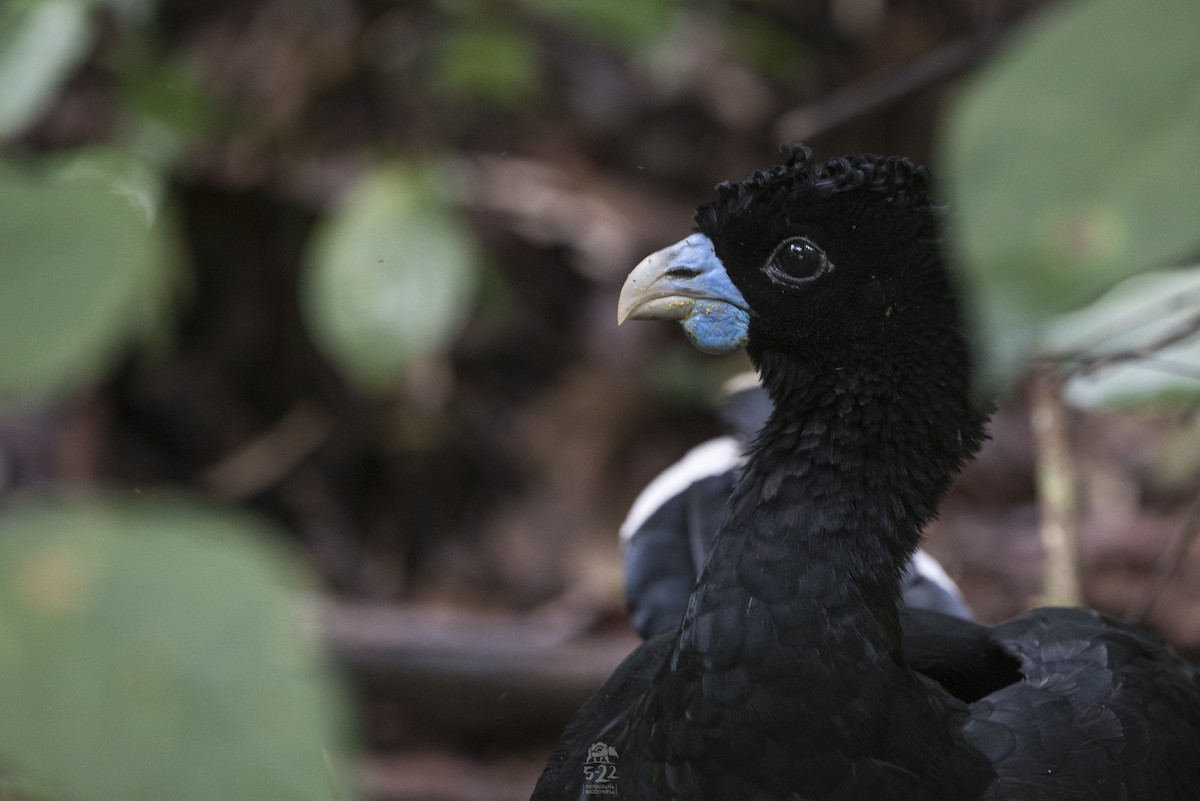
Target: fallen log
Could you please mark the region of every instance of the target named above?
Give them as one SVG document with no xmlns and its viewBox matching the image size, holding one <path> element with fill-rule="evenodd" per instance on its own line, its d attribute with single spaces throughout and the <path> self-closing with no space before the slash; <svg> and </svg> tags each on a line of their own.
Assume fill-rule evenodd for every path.
<svg viewBox="0 0 1200 801">
<path fill-rule="evenodd" d="M 583 632 L 578 624 L 542 616 L 517 616 L 399 606 L 337 604 L 324 609 L 325 633 L 337 659 L 348 670 L 360 688 L 374 698 L 385 697 L 399 705 L 410 724 L 430 733 L 475 738 L 555 737 L 583 701 L 595 691 L 640 640 L 630 631 Z"/>
</svg>

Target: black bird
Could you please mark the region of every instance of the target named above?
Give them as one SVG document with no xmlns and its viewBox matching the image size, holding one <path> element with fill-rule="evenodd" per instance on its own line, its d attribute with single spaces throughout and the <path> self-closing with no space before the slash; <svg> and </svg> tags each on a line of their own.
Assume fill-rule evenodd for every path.
<svg viewBox="0 0 1200 801">
<path fill-rule="evenodd" d="M 734 377 L 724 388 L 721 415 L 731 433 L 702 442 L 652 480 L 637 497 L 620 529 L 625 569 L 625 593 L 633 627 L 646 639 L 677 627 L 722 519 L 743 463 L 745 450 L 766 420 L 771 409 L 769 398 L 752 373 Z M 919 548 L 908 564 L 902 582 L 902 601 L 907 605 L 970 620 L 971 613 L 957 585 L 934 558 Z"/>
<path fill-rule="evenodd" d="M 1154 800 L 1200 798 L 1200 678 L 1195 670 L 1147 632 L 1077 609 L 1034 609 L 992 629 L 991 637 L 1020 667 L 968 702 L 912 668 L 901 648 L 900 575 L 955 473 L 980 445 L 986 415 L 971 402 L 967 349 L 925 170 L 900 157 L 850 156 L 815 164 L 801 147 L 783 165 L 719 187 L 718 198 L 696 212 L 697 233 L 640 263 L 624 286 L 619 316 L 679 319 L 696 346 L 715 352 L 746 346 L 775 407 L 754 445 L 681 626 L 637 649 L 570 724 L 533 794 L 537 801 L 612 796 L 625 799 L 1037 799 Z"/>
</svg>

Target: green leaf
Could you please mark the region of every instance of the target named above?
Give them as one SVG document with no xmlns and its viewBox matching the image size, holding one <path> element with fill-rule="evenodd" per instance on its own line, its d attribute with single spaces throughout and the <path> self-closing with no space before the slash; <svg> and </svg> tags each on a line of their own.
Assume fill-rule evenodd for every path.
<svg viewBox="0 0 1200 801">
<path fill-rule="evenodd" d="M 436 82 L 441 90 L 464 99 L 480 99 L 508 105 L 515 104 L 532 94 L 538 86 L 539 73 L 538 53 L 525 30 L 493 20 L 483 25 L 477 21 L 449 34 L 443 42 L 437 68 Z"/>
<path fill-rule="evenodd" d="M 90 42 L 86 7 L 82 3 L 71 0 L 8 0 L 0 6 L 0 139 L 22 130 L 35 120 L 54 97 L 63 82 L 85 54 Z"/>
<path fill-rule="evenodd" d="M 148 20 L 153 13 L 158 0 L 75 0 L 82 3 L 93 5 L 103 5 L 108 7 L 122 19 L 132 22 L 140 22 Z"/>
<path fill-rule="evenodd" d="M 1086 361 L 1099 367 L 1091 371 L 1075 374 L 1066 382 L 1065 395 L 1072 404 L 1082 408 L 1111 408 L 1137 405 L 1193 403 L 1200 392 L 1200 332 L 1196 331 L 1200 312 L 1200 267 L 1177 270 L 1149 272 L 1124 280 L 1086 308 L 1049 320 L 1044 337 L 1044 347 L 1051 355 L 1060 355 L 1068 365 Z"/>
<path fill-rule="evenodd" d="M 219 137 L 229 121 L 193 64 L 178 55 L 165 55 L 142 37 L 125 37 L 117 54 L 121 88 L 121 103 L 126 116 L 126 141 L 135 151 L 157 163 L 170 165 L 192 141 L 205 137 Z"/>
<path fill-rule="evenodd" d="M 95 191 L 104 194 L 110 204 L 114 197 L 122 200 L 138 215 L 145 226 L 152 226 L 159 222 L 165 200 L 165 186 L 161 175 L 150 163 L 126 151 L 104 147 L 82 149 L 59 157 L 50 164 L 49 178 L 77 191 Z"/>
<path fill-rule="evenodd" d="M 307 256 L 303 305 L 315 339 L 352 379 L 369 391 L 384 391 L 399 381 L 414 363 L 447 344 L 460 328 L 478 276 L 479 257 L 474 235 L 444 203 L 438 191 L 440 177 L 432 172 L 393 164 L 377 169 L 358 183 L 337 210 L 316 229 Z"/>
<path fill-rule="evenodd" d="M 618 47 L 629 48 L 645 47 L 661 39 L 670 29 L 671 18 L 680 4 L 674 0 L 528 0 L 529 5 L 547 15 L 557 17 L 583 34 Z"/>
<path fill-rule="evenodd" d="M 722 26 L 730 46 L 741 58 L 772 78 L 793 87 L 807 83 L 818 71 L 823 63 L 818 51 L 797 35 L 768 17 L 752 11 L 732 12 Z"/>
<path fill-rule="evenodd" d="M 66 391 L 93 377 L 160 301 L 168 238 L 159 214 L 162 189 L 160 176 L 140 162 L 115 150 L 96 149 L 30 167 L 0 160 L 0 308 L 0 398 Z"/>
<path fill-rule="evenodd" d="M 0 517 L 0 727 L 0 763 L 12 764 L 62 797 L 83 801 L 313 801 L 342 797 L 328 768 L 342 757 L 340 697 L 320 652 L 289 561 L 269 540 L 270 533 L 250 518 L 165 499 L 123 502 L 110 499 L 102 502 L 42 503 L 11 508 Z"/>
<path fill-rule="evenodd" d="M 947 120 L 943 172 L 956 213 L 952 230 L 958 254 L 969 270 L 989 343 L 994 374 L 1010 375 L 1036 343 L 1037 331 L 1048 316 L 1083 305 L 1123 277 L 1182 258 L 1200 246 L 1200 230 L 1195 221 L 1200 202 L 1200 49 L 1196 45 L 1200 7 L 1194 0 L 1094 0 L 1063 5 L 1037 21 L 968 86 Z"/>
</svg>

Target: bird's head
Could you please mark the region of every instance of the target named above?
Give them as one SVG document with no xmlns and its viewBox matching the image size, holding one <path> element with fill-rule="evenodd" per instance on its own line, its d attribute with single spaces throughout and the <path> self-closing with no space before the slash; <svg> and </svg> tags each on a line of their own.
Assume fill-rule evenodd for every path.
<svg viewBox="0 0 1200 801">
<path fill-rule="evenodd" d="M 698 349 L 717 354 L 746 346 L 757 363 L 767 351 L 784 352 L 809 362 L 837 367 L 866 353 L 885 359 L 906 342 L 927 337 L 931 328 L 961 341 L 957 308 L 938 242 L 937 222 L 926 170 L 898 157 L 850 156 L 812 164 L 808 149 L 797 147 L 784 164 L 752 175 L 740 183 L 719 185 L 717 198 L 696 211 L 696 233 L 642 261 L 629 276 L 621 292 L 618 318 L 679 320 Z"/>
<path fill-rule="evenodd" d="M 986 412 L 971 401 L 968 348 L 951 279 L 945 263 L 938 230 L 939 209 L 933 201 L 927 171 L 904 158 L 863 155 L 812 163 L 808 149 L 799 147 L 783 165 L 755 173 L 740 183 L 719 185 L 717 199 L 696 211 L 696 233 L 642 261 L 629 276 L 620 295 L 618 321 L 629 318 L 678 320 L 698 349 L 715 354 L 746 347 L 777 407 L 803 405 L 852 393 L 881 420 L 906 420 L 907 435 L 925 454 L 942 453 L 951 473 L 982 443 Z"/>
</svg>

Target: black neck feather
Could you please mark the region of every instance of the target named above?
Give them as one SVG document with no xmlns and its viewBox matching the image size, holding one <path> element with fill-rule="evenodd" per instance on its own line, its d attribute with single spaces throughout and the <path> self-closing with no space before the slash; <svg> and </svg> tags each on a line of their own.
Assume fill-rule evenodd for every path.
<svg viewBox="0 0 1200 801">
<path fill-rule="evenodd" d="M 807 369 L 780 354 L 757 354 L 761 373 L 775 401 L 775 411 L 753 446 L 750 459 L 681 628 L 669 671 L 675 675 L 687 718 L 701 723 L 720 711 L 713 733 L 756 730 L 776 733 L 795 757 L 786 768 L 766 763 L 745 767 L 754 782 L 806 782 L 805 776 L 837 774 L 814 769 L 827 759 L 862 748 L 861 737 L 886 729 L 898 703 L 911 703 L 925 715 L 931 744 L 919 746 L 929 752 L 949 747 L 939 709 L 923 700 L 924 690 L 902 663 L 898 614 L 901 574 L 956 471 L 980 443 L 982 417 L 964 402 L 965 391 L 953 381 L 916 385 L 887 370 Z M 961 407 L 953 419 L 945 411 L 956 404 Z M 914 719 L 914 743 L 922 740 Z"/>
<path fill-rule="evenodd" d="M 776 409 L 758 436 L 693 604 L 694 613 L 711 604 L 729 606 L 736 596 L 749 602 L 780 601 L 768 612 L 776 625 L 798 626 L 819 636 L 829 626 L 829 605 L 843 603 L 857 609 L 855 628 L 879 632 L 881 646 L 898 636 L 895 612 L 903 569 L 917 547 L 923 526 L 932 518 L 955 473 L 980 444 L 982 417 L 963 401 L 963 388 L 946 381 L 935 387 L 911 381 L 878 366 L 869 370 L 807 368 L 778 353 L 765 353 L 757 360 Z M 680 647 L 688 647 L 690 637 L 685 626 Z"/>
</svg>

